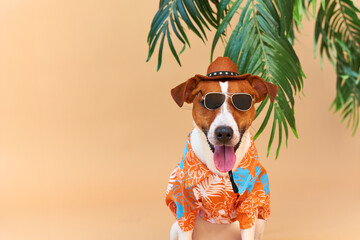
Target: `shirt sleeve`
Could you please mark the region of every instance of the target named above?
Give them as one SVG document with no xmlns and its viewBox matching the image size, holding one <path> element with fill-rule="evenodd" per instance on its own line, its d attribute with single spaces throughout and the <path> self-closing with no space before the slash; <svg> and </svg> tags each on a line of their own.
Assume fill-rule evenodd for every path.
<svg viewBox="0 0 360 240">
<path fill-rule="evenodd" d="M 245 198 L 239 205 L 237 209 L 237 220 L 239 221 L 241 229 L 246 229 L 250 228 L 254 225 L 257 218 L 267 220 L 270 214 L 270 200 L 269 183 L 268 176 L 264 168 L 261 166 L 261 172 L 254 183 L 251 189 L 246 191 Z"/>
<path fill-rule="evenodd" d="M 192 187 L 185 187 L 184 173 L 180 167 L 177 167 L 171 174 L 167 189 L 165 202 L 172 212 L 177 220 L 180 227 L 182 231 L 189 231 L 193 229 L 196 217 L 198 211 L 199 203 L 196 198 Z"/>
</svg>

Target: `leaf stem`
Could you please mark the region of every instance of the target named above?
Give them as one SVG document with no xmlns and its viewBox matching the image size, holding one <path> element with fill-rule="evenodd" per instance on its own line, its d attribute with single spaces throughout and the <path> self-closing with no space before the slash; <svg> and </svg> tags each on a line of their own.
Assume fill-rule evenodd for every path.
<svg viewBox="0 0 360 240">
<path fill-rule="evenodd" d="M 264 60 L 265 64 L 264 68 L 266 72 L 266 80 L 268 79 L 270 74 L 269 75 L 269 70 L 267 68 L 267 53 L 266 55 L 264 44 L 262 39 L 261 36 L 260 28 L 258 22 L 256 15 L 256 6 L 254 2 L 254 0 L 251 0 L 251 1 L 253 8 L 252 7 L 253 11 L 254 19 L 257 32 L 259 36 L 259 39 L 263 54 L 264 54 Z"/>
<path fill-rule="evenodd" d="M 340 7 L 339 7 L 342 17 L 343 15 L 344 22 L 346 26 L 346 29 L 349 34 L 349 35 L 354 43 L 356 44 L 354 45 L 358 45 L 356 43 L 356 41 L 352 34 L 351 28 L 348 23 L 347 20 L 348 22 L 348 20 L 345 13 L 343 8 L 345 7 L 342 5 L 342 1 L 340 0 L 338 2 L 338 3 Z"/>
</svg>

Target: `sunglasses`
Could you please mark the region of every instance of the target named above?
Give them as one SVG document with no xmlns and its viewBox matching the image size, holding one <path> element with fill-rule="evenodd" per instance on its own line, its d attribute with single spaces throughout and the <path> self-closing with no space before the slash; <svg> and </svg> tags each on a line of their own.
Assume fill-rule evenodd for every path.
<svg viewBox="0 0 360 240">
<path fill-rule="evenodd" d="M 210 92 L 203 96 L 202 96 L 204 107 L 210 110 L 214 110 L 222 106 L 222 105 L 225 101 L 227 97 L 230 97 L 233 105 L 235 108 L 241 111 L 245 111 L 249 110 L 252 106 L 254 100 L 253 96 L 247 93 L 226 93 L 214 92 Z"/>
</svg>

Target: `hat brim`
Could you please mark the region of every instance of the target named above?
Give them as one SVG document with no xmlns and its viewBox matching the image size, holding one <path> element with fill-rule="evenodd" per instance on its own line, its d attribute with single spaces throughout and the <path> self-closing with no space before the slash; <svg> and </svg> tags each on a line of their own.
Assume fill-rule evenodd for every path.
<svg viewBox="0 0 360 240">
<path fill-rule="evenodd" d="M 252 74 L 247 73 L 245 74 L 233 76 L 229 75 L 225 75 L 215 76 L 211 77 L 198 74 L 195 75 L 195 77 L 201 79 L 201 80 L 210 81 L 217 81 L 224 80 L 222 81 L 237 80 L 246 80 Z"/>
</svg>

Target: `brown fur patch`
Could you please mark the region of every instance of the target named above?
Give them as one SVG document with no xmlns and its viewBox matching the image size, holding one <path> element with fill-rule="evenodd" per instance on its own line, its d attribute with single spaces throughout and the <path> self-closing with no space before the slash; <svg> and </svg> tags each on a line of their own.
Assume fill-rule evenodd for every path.
<svg viewBox="0 0 360 240">
<path fill-rule="evenodd" d="M 199 92 L 194 99 L 193 104 L 193 110 L 192 112 L 193 118 L 197 126 L 207 132 L 209 129 L 211 124 L 220 110 L 220 108 L 215 110 L 209 110 L 202 105 L 202 96 L 205 96 L 207 93 L 212 92 L 221 92 L 221 88 L 219 82 L 220 81 L 200 81 L 196 89 L 197 92 Z"/>
<path fill-rule="evenodd" d="M 202 100 L 202 96 L 200 90 L 204 96 L 210 92 L 221 92 L 219 81 L 200 81 L 195 90 L 198 93 L 194 99 L 193 104 L 193 110 L 192 112 L 193 118 L 197 126 L 206 131 L 208 131 L 212 122 L 213 122 L 220 110 L 220 108 L 213 110 L 208 110 L 201 104 Z M 239 131 L 247 130 L 250 126 L 256 114 L 254 105 L 247 111 L 239 111 L 233 106 L 230 98 L 227 98 L 229 109 L 235 120 L 238 126 Z M 228 93 L 248 93 L 253 96 L 257 93 L 253 88 L 248 81 L 240 80 L 233 80 L 228 82 Z"/>
</svg>

